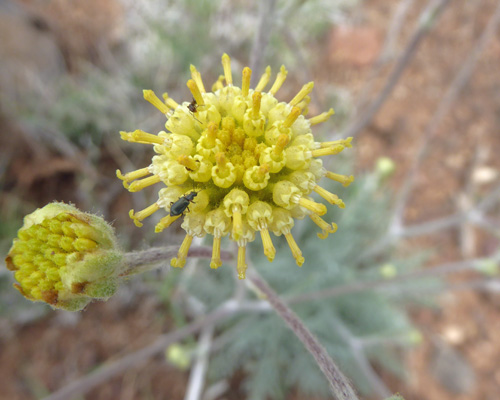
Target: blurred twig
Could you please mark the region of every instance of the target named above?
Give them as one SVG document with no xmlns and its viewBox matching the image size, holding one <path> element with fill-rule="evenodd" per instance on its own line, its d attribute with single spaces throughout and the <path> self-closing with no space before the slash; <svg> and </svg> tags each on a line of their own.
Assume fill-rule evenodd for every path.
<svg viewBox="0 0 500 400">
<path fill-rule="evenodd" d="M 405 19 L 407 15 L 415 0 L 400 0 L 396 8 L 390 24 L 388 30 L 379 58 L 375 63 L 381 64 L 392 57 L 391 56 L 395 53 L 396 41 L 399 35 L 404 24 Z"/>
<path fill-rule="evenodd" d="M 466 212 L 472 208 L 473 200 L 476 191 L 476 187 L 474 177 L 475 172 L 483 160 L 481 156 L 483 154 L 481 140 L 479 140 L 475 145 L 474 154 L 471 161 L 466 169 L 464 179 L 465 181 L 463 190 L 457 197 L 457 206 L 461 212 Z M 474 256 L 477 244 L 476 241 L 477 236 L 469 218 L 459 225 L 459 245 L 463 258 L 470 258 Z"/>
<path fill-rule="evenodd" d="M 379 396 L 383 398 L 389 397 L 391 395 L 391 391 L 386 386 L 377 374 L 376 374 L 366 356 L 362 342 L 353 336 L 352 334 L 342 321 L 338 318 L 334 318 L 331 324 L 333 331 L 334 329 L 350 348 L 354 357 L 354 359 L 359 369 L 369 383 L 374 392 Z"/>
<path fill-rule="evenodd" d="M 468 210 L 448 216 L 434 219 L 436 220 L 404 226 L 393 225 L 384 236 L 360 255 L 357 261 L 363 261 L 371 258 L 381 253 L 398 239 L 419 236 L 426 234 L 436 233 L 441 230 L 453 227 L 466 222 L 470 222 L 475 224 L 495 233 L 498 231 L 498 227 L 491 223 L 483 223 L 487 220 L 485 214 L 494 206 L 500 202 L 500 185 L 490 192 L 480 201 Z"/>
<path fill-rule="evenodd" d="M 317 291 L 312 293 L 307 293 L 284 298 L 288 305 L 307 301 L 313 301 L 371 290 L 383 289 L 393 286 L 397 283 L 411 282 L 418 278 L 429 277 L 435 277 L 464 271 L 477 270 L 481 264 L 493 261 L 500 262 L 500 254 L 496 254 L 489 258 L 480 258 L 443 264 L 433 267 L 423 269 L 395 276 L 394 278 L 368 281 L 358 281 L 340 286 Z"/>
<path fill-rule="evenodd" d="M 207 325 L 202 331 L 199 340 L 195 363 L 191 370 L 187 391 L 184 400 L 200 400 L 203 390 L 209 356 L 214 330 L 214 325 Z"/>
<path fill-rule="evenodd" d="M 31 140 L 35 143 L 39 143 L 41 142 L 47 147 L 56 151 L 68 159 L 76 160 L 81 163 L 82 170 L 93 177 L 98 176 L 98 173 L 83 154 L 79 148 L 75 145 L 61 132 L 54 128 L 45 126 L 43 127 L 34 126 L 22 121 L 18 121 L 21 131 Z"/>
<path fill-rule="evenodd" d="M 301 341 L 314 358 L 328 381 L 331 389 L 336 399 L 343 400 L 357 400 L 358 398 L 353 388 L 348 380 L 343 374 L 328 354 L 325 349 L 298 317 L 278 296 L 268 284 L 258 276 L 254 268 L 249 274 L 248 278 L 265 296 L 276 312 L 286 323 L 295 334 Z"/>
<path fill-rule="evenodd" d="M 137 351 L 132 352 L 114 361 L 109 362 L 98 369 L 83 377 L 70 383 L 43 399 L 44 400 L 66 400 L 70 398 L 75 398 L 86 393 L 95 387 L 105 382 L 113 377 L 122 373 L 129 368 L 147 360 L 154 355 L 165 350 L 166 347 L 209 326 L 213 325 L 231 316 L 240 311 L 245 310 L 245 306 L 239 304 L 233 300 L 229 300 L 212 312 L 177 330 L 168 334 L 159 336 L 153 343 Z M 256 307 L 249 307 L 250 311 Z"/>
<path fill-rule="evenodd" d="M 399 35 L 408 12 L 415 0 L 400 0 L 396 8 L 386 35 L 384 43 L 377 59 L 374 63 L 373 67 L 370 72 L 365 84 L 356 102 L 359 109 L 364 108 L 367 97 L 373 87 L 376 78 L 388 61 L 389 61 L 394 57 L 396 40 Z"/>
<path fill-rule="evenodd" d="M 462 66 L 449 86 L 436 111 L 426 128 L 423 141 L 412 166 L 406 178 L 397 198 L 391 223 L 387 234 L 378 241 L 360 256 L 360 260 L 368 259 L 381 252 L 398 238 L 421 235 L 457 225 L 468 219 L 472 221 L 480 221 L 479 215 L 485 212 L 498 202 L 500 194 L 500 186 L 493 190 L 480 202 L 467 211 L 420 224 L 405 227 L 403 223 L 404 214 L 417 174 L 429 147 L 431 138 L 435 134 L 440 123 L 457 99 L 461 91 L 469 80 L 481 55 L 489 41 L 494 35 L 500 22 L 500 4 L 499 4 L 480 37 L 474 45 L 468 58 Z"/>
<path fill-rule="evenodd" d="M 276 311 L 283 314 L 289 323 L 297 323 L 297 316 L 283 303 L 266 283 L 253 275 L 249 278 L 259 290 L 266 294 L 268 301 L 239 302 L 234 300 L 228 300 L 215 310 L 180 329 L 171 333 L 162 335 L 150 345 L 137 351 L 132 352 L 114 361 L 109 362 L 98 369 L 58 390 L 42 400 L 63 400 L 84 394 L 115 376 L 161 352 L 168 346 L 209 326 L 214 326 L 220 322 L 238 313 L 245 312 L 270 312 L 269 302 Z M 476 269 L 478 264 L 491 259 L 476 259 L 462 262 L 445 264 L 441 266 L 398 276 L 394 278 L 367 282 L 359 282 L 293 297 L 286 299 L 287 304 L 293 304 L 308 301 L 314 301 L 337 296 L 387 287 L 403 281 L 410 281 L 416 278 Z M 329 373 L 335 373 L 328 361 L 324 359 L 325 351 L 317 342 L 302 324 L 300 328 L 301 340 L 306 341 L 313 349 L 323 365 L 328 365 L 324 368 L 330 368 Z M 450 289 L 471 288 L 492 288 L 499 280 L 489 279 L 481 279 L 476 281 L 466 282 L 449 287 Z M 356 399 L 356 397 L 339 397 L 343 399 Z"/>
<path fill-rule="evenodd" d="M 495 35 L 500 19 L 500 3 L 499 3 L 482 34 L 474 45 L 468 57 L 454 78 L 438 106 L 437 110 L 427 126 L 422 143 L 412 166 L 398 195 L 391 225 L 392 229 L 396 229 L 401 226 L 404 215 L 404 211 L 414 184 L 417 173 L 429 148 L 430 140 L 435 134 L 444 117 L 450 110 L 461 92 L 469 80 L 483 51 L 490 40 Z"/>
<path fill-rule="evenodd" d="M 488 232 L 489 232 L 498 237 L 500 237 L 500 225 L 496 224 L 493 222 L 486 216 L 480 213 L 474 213 L 471 215 L 470 222 L 472 223 Z"/>
<path fill-rule="evenodd" d="M 304 80 L 308 82 L 313 81 L 313 78 L 309 66 L 309 64 L 300 45 L 295 36 L 293 31 L 289 27 L 286 23 L 281 28 L 281 32 L 285 40 L 285 42 L 298 60 L 302 73 Z M 318 95 L 311 97 L 311 100 L 316 109 L 320 110 L 324 108 L 323 102 L 320 100 Z"/>
<path fill-rule="evenodd" d="M 441 13 L 450 0 L 430 0 L 427 6 L 422 13 L 419 19 L 419 23 L 404 52 L 399 59 L 387 80 L 385 85 L 377 97 L 363 114 L 352 123 L 342 134 L 343 137 L 355 137 L 365 128 L 370 124 L 376 114 L 388 98 L 390 94 L 398 82 L 404 71 L 412 59 L 420 45 L 422 40 L 430 30 Z"/>
</svg>

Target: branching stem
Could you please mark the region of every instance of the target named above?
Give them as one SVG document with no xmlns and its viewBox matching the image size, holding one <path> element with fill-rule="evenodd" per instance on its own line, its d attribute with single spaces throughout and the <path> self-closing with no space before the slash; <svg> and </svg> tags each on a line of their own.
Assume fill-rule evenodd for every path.
<svg viewBox="0 0 500 400">
<path fill-rule="evenodd" d="M 430 0 L 429 4 L 422 13 L 417 27 L 404 52 L 399 59 L 387 80 L 385 85 L 378 96 L 364 112 L 362 116 L 355 121 L 342 135 L 344 137 L 356 136 L 369 125 L 377 113 L 388 98 L 418 49 L 422 40 L 430 30 L 439 15 L 443 10 L 450 0 Z"/>
<path fill-rule="evenodd" d="M 85 376 L 72 382 L 46 397 L 42 400 L 64 400 L 81 396 L 100 384 L 123 372 L 129 368 L 147 360 L 152 356 L 162 351 L 171 344 L 183 339 L 188 336 L 196 333 L 205 327 L 210 326 L 232 315 L 240 310 L 234 302 L 228 301 L 211 313 L 198 319 L 182 328 L 171 333 L 159 336 L 154 342 L 138 351 L 133 352 L 123 357 L 105 364 L 96 370 Z"/>
<path fill-rule="evenodd" d="M 248 275 L 248 279 L 266 296 L 268 301 L 277 313 L 301 341 L 314 358 L 328 381 L 331 389 L 336 399 L 341 400 L 358 400 L 356 393 L 348 380 L 343 374 L 317 339 L 309 330 L 292 310 L 283 302 L 269 285 L 256 273 L 254 268 Z"/>
</svg>

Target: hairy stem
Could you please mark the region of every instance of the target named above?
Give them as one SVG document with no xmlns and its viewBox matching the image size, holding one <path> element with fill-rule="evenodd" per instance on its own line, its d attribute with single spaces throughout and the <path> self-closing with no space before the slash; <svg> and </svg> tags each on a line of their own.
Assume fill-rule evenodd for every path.
<svg viewBox="0 0 500 400">
<path fill-rule="evenodd" d="M 279 316 L 283 319 L 312 355 L 328 381 L 331 389 L 336 399 L 341 400 L 359 400 L 354 390 L 347 378 L 343 374 L 317 339 L 309 330 L 292 310 L 286 305 L 263 279 L 254 270 L 248 275 L 248 279 L 261 291 L 266 295 L 268 301 Z"/>
<path fill-rule="evenodd" d="M 126 253 L 125 256 L 125 262 L 127 266 L 126 270 L 122 274 L 122 276 L 127 276 L 148 271 L 159 267 L 159 263 L 165 262 L 172 258 L 177 254 L 178 248 L 177 246 L 170 246 L 166 247 L 162 247 L 152 248 L 141 251 Z M 207 246 L 202 246 L 198 247 L 193 247 L 189 250 L 188 257 L 209 258 L 212 256 L 212 248 Z M 221 261 L 231 261 L 234 257 L 231 252 L 221 250 Z"/>
</svg>

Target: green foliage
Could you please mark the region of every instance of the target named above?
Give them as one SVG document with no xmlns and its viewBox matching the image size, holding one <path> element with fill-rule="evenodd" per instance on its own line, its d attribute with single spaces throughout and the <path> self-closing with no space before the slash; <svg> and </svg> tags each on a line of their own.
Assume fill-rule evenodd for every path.
<svg viewBox="0 0 500 400">
<path fill-rule="evenodd" d="M 395 394 L 385 400 L 405 400 L 400 394 Z"/>
<path fill-rule="evenodd" d="M 33 125 L 45 130 L 59 132 L 81 147 L 99 146 L 103 137 L 108 134 L 116 134 L 117 127 L 124 126 L 133 126 L 131 114 L 123 111 L 129 109 L 135 109 L 139 111 L 145 107 L 140 98 L 142 88 L 134 86 L 134 78 L 120 74 L 114 75 L 94 67 L 88 66 L 80 79 L 69 76 L 62 77 L 57 85 L 51 88 L 53 95 L 50 99 L 41 103 L 36 99 L 28 99 L 25 103 L 21 115 Z M 141 108 L 136 108 L 139 103 Z"/>
<path fill-rule="evenodd" d="M 400 259 L 390 254 L 382 256 L 372 263 L 360 262 L 358 255 L 385 232 L 389 216 L 390 192 L 379 184 L 379 178 L 373 174 L 358 179 L 348 188 L 339 193 L 346 203 L 344 211 L 331 208 L 324 220 L 338 222 L 339 231 L 322 241 L 316 237 L 317 227 L 308 220 L 299 222 L 292 230 L 306 260 L 302 268 L 296 266 L 284 238 L 273 239 L 277 252 L 274 262 L 270 264 L 262 253 L 262 244 L 258 241 L 249 246 L 247 252 L 265 280 L 285 299 L 292 299 L 297 295 L 356 283 L 383 279 L 381 265 L 391 264 L 396 274 L 406 272 L 420 265 L 423 260 L 422 256 Z M 360 391 L 367 394 L 372 390 L 369 379 L 363 374 L 354 353 L 354 343 L 361 344 L 363 356 L 395 373 L 403 370 L 396 348 L 413 345 L 416 331 L 393 291 L 384 289 L 377 291 L 370 290 L 293 304 L 293 309 L 317 337 L 345 373 L 353 380 Z M 328 396 L 328 386 L 312 357 L 279 317 L 270 312 L 239 315 L 221 326 L 228 343 L 211 360 L 210 373 L 212 380 L 230 376 L 237 370 L 244 370 L 246 374 L 245 386 L 250 399 L 283 399 L 288 389 L 298 387 L 305 395 Z M 187 289 L 191 296 L 200 300 L 208 309 L 212 309 L 231 296 L 234 289 L 234 278 L 226 266 L 212 272 L 203 264 L 187 282 Z M 339 185 L 332 183 L 330 189 L 338 192 Z"/>
<path fill-rule="evenodd" d="M 282 0 L 278 7 L 284 10 L 283 15 L 287 17 L 287 25 L 292 30 L 301 38 L 301 41 L 309 41 L 322 35 L 330 28 L 332 24 L 345 18 L 345 13 L 359 4 L 361 0 L 312 0 L 310 1 L 296 0 L 291 1 L 287 0 Z"/>
</svg>

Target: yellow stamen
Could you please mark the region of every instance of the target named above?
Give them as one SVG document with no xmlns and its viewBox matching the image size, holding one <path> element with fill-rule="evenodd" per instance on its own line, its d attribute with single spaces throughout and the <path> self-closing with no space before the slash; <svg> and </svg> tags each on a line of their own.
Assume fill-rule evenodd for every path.
<svg viewBox="0 0 500 400">
<path fill-rule="evenodd" d="M 186 167 L 187 170 L 191 172 L 196 171 L 199 169 L 200 163 L 195 161 L 191 156 L 184 155 L 180 155 L 177 159 L 177 162 L 185 167 Z"/>
<path fill-rule="evenodd" d="M 160 177 L 156 175 L 151 176 L 140 180 L 136 180 L 129 185 L 128 190 L 131 192 L 136 192 L 141 190 L 147 187 L 155 184 L 160 182 L 161 181 Z"/>
<path fill-rule="evenodd" d="M 334 172 L 326 171 L 325 176 L 330 179 L 338 182 L 343 184 L 344 188 L 350 185 L 354 180 L 354 176 L 352 175 L 348 176 L 335 173 Z"/>
<path fill-rule="evenodd" d="M 218 78 L 218 79 L 212 86 L 212 92 L 216 92 L 218 90 L 223 88 L 224 87 L 222 82 L 224 81 L 225 77 L 222 75 L 221 74 Z"/>
<path fill-rule="evenodd" d="M 168 96 L 168 93 L 164 92 L 166 93 L 163 93 L 162 97 L 167 106 L 171 108 L 172 109 L 176 109 L 179 105 L 177 102 Z"/>
<path fill-rule="evenodd" d="M 238 247 L 237 264 L 237 268 L 238 278 L 241 279 L 245 279 L 246 275 L 246 271 L 247 267 L 246 262 L 246 245 L 244 245 Z"/>
<path fill-rule="evenodd" d="M 296 105 L 301 109 L 301 113 L 305 116 L 308 112 L 308 107 L 311 101 L 311 97 L 309 96 L 305 96 L 303 100 L 302 100 Z"/>
<path fill-rule="evenodd" d="M 314 223 L 321 229 L 322 229 L 322 233 L 318 233 L 317 235 L 320 239 L 324 239 L 327 238 L 330 233 L 335 233 L 337 230 L 337 226 L 335 223 L 329 224 L 316 214 L 310 214 L 309 216 Z"/>
<path fill-rule="evenodd" d="M 297 201 L 299 205 L 321 216 L 322 215 L 326 214 L 327 210 L 326 206 L 323 204 L 314 202 L 314 201 L 301 197 L 297 200 Z"/>
<path fill-rule="evenodd" d="M 334 155 L 339 153 L 345 149 L 345 146 L 340 144 L 332 147 L 328 147 L 317 149 L 312 150 L 311 153 L 312 157 L 317 157 L 330 155 Z"/>
<path fill-rule="evenodd" d="M 269 66 L 267 66 L 264 73 L 261 77 L 258 83 L 255 88 L 255 91 L 257 91 L 261 92 L 265 87 L 268 83 L 270 79 L 271 73 L 271 67 Z"/>
<path fill-rule="evenodd" d="M 313 126 L 317 124 L 325 122 L 335 113 L 333 108 L 329 108 L 331 109 L 328 112 L 324 112 L 316 116 L 309 119 L 311 126 Z"/>
<path fill-rule="evenodd" d="M 201 76 L 200 72 L 198 71 L 194 65 L 190 65 L 191 76 L 192 78 L 196 83 L 201 93 L 205 93 L 206 92 Z"/>
<path fill-rule="evenodd" d="M 248 96 L 252 71 L 249 67 L 245 67 L 242 72 L 242 96 L 246 97 L 247 96 Z"/>
<path fill-rule="evenodd" d="M 228 117 L 224 117 L 221 122 L 221 129 L 227 131 L 232 135 L 235 129 L 236 125 L 234 118 L 227 116 Z"/>
<path fill-rule="evenodd" d="M 293 106 L 297 105 L 300 101 L 312 91 L 314 86 L 314 82 L 310 82 L 306 84 L 302 87 L 302 88 L 297 94 L 289 103 L 289 104 Z"/>
<path fill-rule="evenodd" d="M 167 114 L 169 111 L 169 109 L 165 103 L 160 100 L 152 90 L 143 90 L 143 93 L 144 99 L 151 103 L 154 106 L 164 114 Z"/>
<path fill-rule="evenodd" d="M 137 227 L 141 227 L 144 225 L 139 221 L 141 221 L 150 216 L 155 212 L 159 210 L 160 209 L 159 204 L 155 203 L 140 211 L 134 214 L 134 209 L 130 210 L 129 215 L 132 220 Z"/>
<path fill-rule="evenodd" d="M 220 152 L 215 155 L 215 159 L 218 167 L 222 168 L 227 164 L 228 160 L 224 152 Z"/>
<path fill-rule="evenodd" d="M 269 92 L 271 95 L 272 93 L 273 97 L 280 88 L 286 79 L 288 71 L 286 69 L 284 65 L 282 65 L 274 83 Z"/>
<path fill-rule="evenodd" d="M 285 234 L 285 237 L 290 248 L 293 256 L 296 261 L 297 265 L 300 267 L 302 266 L 304 262 L 304 258 L 300 249 L 294 239 L 291 233 L 290 232 Z"/>
<path fill-rule="evenodd" d="M 347 148 L 351 148 L 352 146 L 351 141 L 352 143 L 353 137 L 349 137 L 345 139 L 343 139 L 327 142 L 322 142 L 320 145 L 321 148 L 330 147 L 338 145 L 342 145 Z"/>
<path fill-rule="evenodd" d="M 260 230 L 260 231 L 263 244 L 264 253 L 270 262 L 274 260 L 276 252 L 275 248 L 273 244 L 270 236 L 269 231 L 266 227 Z"/>
<path fill-rule="evenodd" d="M 209 149 L 213 148 L 216 144 L 216 140 L 218 132 L 218 124 L 212 121 L 208 124 L 207 128 L 203 133 L 203 146 L 208 149 Z"/>
<path fill-rule="evenodd" d="M 222 57 L 222 62 L 226 83 L 227 85 L 231 85 L 233 84 L 232 80 L 231 63 L 230 57 L 225 53 L 224 53 Z"/>
<path fill-rule="evenodd" d="M 336 195 L 330 192 L 318 185 L 316 185 L 313 190 L 332 205 L 336 205 L 340 208 L 345 208 L 345 205 L 343 201 Z"/>
<path fill-rule="evenodd" d="M 259 166 L 258 170 L 256 171 L 256 175 L 261 178 L 264 179 L 265 179 L 270 169 L 269 165 L 267 163 L 263 163 L 263 164 Z"/>
<path fill-rule="evenodd" d="M 295 106 L 294 106 L 291 111 L 290 113 L 285 120 L 284 119 L 283 126 L 286 128 L 290 128 L 302 112 L 300 108 Z"/>
<path fill-rule="evenodd" d="M 163 144 L 164 140 L 157 136 L 146 132 L 141 130 L 137 130 L 130 132 L 120 131 L 121 139 L 125 141 L 136 143 L 147 144 Z"/>
<path fill-rule="evenodd" d="M 278 157 L 281 155 L 284 149 L 288 143 L 289 143 L 290 139 L 289 135 L 285 134 L 280 134 L 278 137 L 276 144 L 273 151 L 273 156 Z"/>
<path fill-rule="evenodd" d="M 237 204 L 234 204 L 232 208 L 233 229 L 232 234 L 233 237 L 235 241 L 239 240 L 243 234 L 242 214 L 241 213 L 241 205 Z"/>
<path fill-rule="evenodd" d="M 253 120 L 259 119 L 260 115 L 260 109 L 262 96 L 261 92 L 255 91 L 252 96 L 252 111 L 250 115 Z"/>
<path fill-rule="evenodd" d="M 212 257 L 210 264 L 211 269 L 215 269 L 219 268 L 222 264 L 220 257 L 221 237 L 219 236 L 214 236 L 213 242 Z"/>
<path fill-rule="evenodd" d="M 168 215 L 167 216 L 162 218 L 159 223 L 155 226 L 155 232 L 158 233 L 162 232 L 163 230 L 167 228 L 176 220 L 182 216 L 180 215 L 172 216 Z"/>
<path fill-rule="evenodd" d="M 193 239 L 193 236 L 186 234 L 186 235 L 182 243 L 177 255 L 177 258 L 173 258 L 171 261 L 171 266 L 175 268 L 182 268 L 185 266 L 188 253 Z"/>
<path fill-rule="evenodd" d="M 148 175 L 150 174 L 149 170 L 149 166 L 141 169 L 127 173 L 127 174 L 123 175 L 119 169 L 116 170 L 116 174 L 119 179 L 123 181 L 123 183 L 124 187 L 128 189 L 129 188 L 129 184 L 130 182 Z"/>
<path fill-rule="evenodd" d="M 187 85 L 190 90 L 192 94 L 194 99 L 196 102 L 198 106 L 202 106 L 205 104 L 203 98 L 199 89 L 196 83 L 192 78 L 187 81 Z"/>
</svg>

